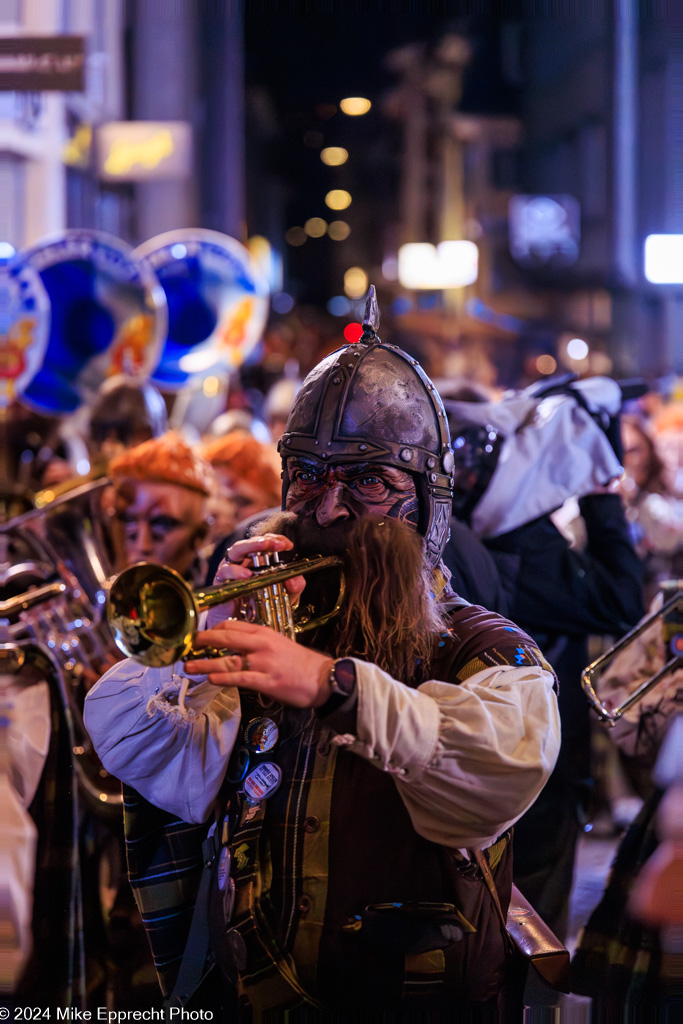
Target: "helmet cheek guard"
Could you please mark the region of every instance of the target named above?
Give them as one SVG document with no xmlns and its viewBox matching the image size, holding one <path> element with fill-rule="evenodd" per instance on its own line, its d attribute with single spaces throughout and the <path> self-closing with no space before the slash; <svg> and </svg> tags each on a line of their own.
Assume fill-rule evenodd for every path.
<svg viewBox="0 0 683 1024">
<path fill-rule="evenodd" d="M 283 508 L 289 486 L 288 458 L 305 457 L 337 464 L 369 461 L 392 466 L 411 473 L 415 478 L 420 510 L 418 529 L 425 539 L 425 552 L 431 566 L 438 564 L 449 535 L 453 490 L 453 459 L 445 410 L 434 386 L 415 359 L 397 347 L 383 344 L 376 336 L 372 325 L 366 322 L 364 335 L 359 342 L 345 347 L 325 358 L 306 378 L 298 394 L 278 446 L 283 462 Z"/>
</svg>

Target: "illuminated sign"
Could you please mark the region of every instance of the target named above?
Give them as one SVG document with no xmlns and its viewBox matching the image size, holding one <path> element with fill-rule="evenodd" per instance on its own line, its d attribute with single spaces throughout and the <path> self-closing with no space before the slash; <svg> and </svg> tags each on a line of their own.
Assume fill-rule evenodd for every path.
<svg viewBox="0 0 683 1024">
<path fill-rule="evenodd" d="M 183 178 L 192 174 L 192 137 L 190 125 L 185 122 L 132 121 L 128 122 L 110 122 L 100 126 L 96 133 L 96 161 L 98 173 L 101 179 L 109 181 L 136 181 Z"/>
<path fill-rule="evenodd" d="M 82 91 L 84 87 L 84 39 L 79 36 L 62 35 L 37 37 L 21 36 L 0 39 L 0 90 L 32 92 L 47 91 Z"/>
<path fill-rule="evenodd" d="M 660 284 L 683 284 L 683 234 L 652 234 L 645 239 L 644 254 L 644 271 L 646 279 L 651 283 Z"/>
<path fill-rule="evenodd" d="M 512 197 L 509 204 L 508 219 L 510 253 L 518 264 L 529 268 L 558 267 L 569 266 L 577 260 L 579 254 L 580 236 L 580 209 L 576 199 L 568 195 L 521 195 Z"/>
</svg>

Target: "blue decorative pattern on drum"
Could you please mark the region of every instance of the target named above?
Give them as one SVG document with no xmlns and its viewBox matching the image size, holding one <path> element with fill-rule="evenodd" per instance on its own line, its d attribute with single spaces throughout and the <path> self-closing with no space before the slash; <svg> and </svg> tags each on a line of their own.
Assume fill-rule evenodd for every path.
<svg viewBox="0 0 683 1024">
<path fill-rule="evenodd" d="M 246 248 L 234 239 L 219 232 L 200 229 L 179 229 L 149 239 L 135 250 L 134 255 L 153 270 L 165 292 L 169 310 L 168 331 L 161 359 L 151 379 L 163 390 L 179 390 L 195 375 L 229 372 L 243 363 L 259 342 L 268 314 L 268 285 Z"/>
<path fill-rule="evenodd" d="M 164 293 L 150 269 L 133 258 L 131 247 L 112 236 L 89 230 L 68 230 L 45 240 L 20 254 L 21 259 L 39 275 L 49 298 L 51 313 L 49 338 L 43 364 L 23 391 L 23 402 L 42 412 L 59 414 L 71 412 L 92 400 L 102 382 L 109 376 L 120 373 L 147 378 L 157 364 L 166 330 L 166 305 Z"/>
<path fill-rule="evenodd" d="M 25 388 L 39 370 L 47 347 L 50 325 L 50 303 L 38 273 L 17 253 L 8 259 L 0 258 L 0 410 L 8 408 L 15 399 L 21 396 Z"/>
</svg>

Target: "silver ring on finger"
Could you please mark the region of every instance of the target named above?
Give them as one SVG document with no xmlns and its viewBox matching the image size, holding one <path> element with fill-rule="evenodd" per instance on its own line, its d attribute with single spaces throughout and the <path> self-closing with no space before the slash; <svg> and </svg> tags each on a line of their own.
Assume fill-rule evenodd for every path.
<svg viewBox="0 0 683 1024">
<path fill-rule="evenodd" d="M 248 655 L 244 654 L 241 657 L 241 671 L 246 672 L 250 671 L 251 669 L 250 663 Z"/>
</svg>

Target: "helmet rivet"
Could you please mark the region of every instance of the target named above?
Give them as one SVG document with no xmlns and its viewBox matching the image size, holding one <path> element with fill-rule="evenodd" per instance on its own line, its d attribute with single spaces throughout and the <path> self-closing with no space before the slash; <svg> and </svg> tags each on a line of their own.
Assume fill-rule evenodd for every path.
<svg viewBox="0 0 683 1024">
<path fill-rule="evenodd" d="M 327 459 L 329 457 L 329 453 L 325 452 L 324 451 L 321 455 L 321 456 L 323 459 Z"/>
<path fill-rule="evenodd" d="M 435 483 L 437 480 L 437 474 L 435 473 L 431 473 L 429 478 L 432 483 Z"/>
<path fill-rule="evenodd" d="M 319 441 L 317 440 L 316 439 L 314 443 L 316 446 L 319 445 Z"/>
<path fill-rule="evenodd" d="M 333 380 L 333 384 L 338 384 L 341 382 L 341 378 L 339 377 L 335 377 Z"/>
<path fill-rule="evenodd" d="M 431 469 L 436 465 L 436 461 L 434 457 L 429 457 L 427 460 L 427 467 Z"/>
<path fill-rule="evenodd" d="M 408 448 L 403 448 L 400 452 L 400 459 L 405 462 L 411 461 L 412 457 L 412 451 Z"/>
<path fill-rule="evenodd" d="M 366 444 L 360 444 L 359 446 L 359 450 L 361 451 L 365 451 L 368 449 L 368 445 Z"/>
<path fill-rule="evenodd" d="M 291 438 L 288 438 L 284 440 L 285 445 L 291 445 Z"/>
<path fill-rule="evenodd" d="M 454 467 L 454 458 L 453 454 L 450 450 L 445 453 L 442 461 L 442 465 L 443 469 L 446 474 L 450 474 Z"/>
</svg>

